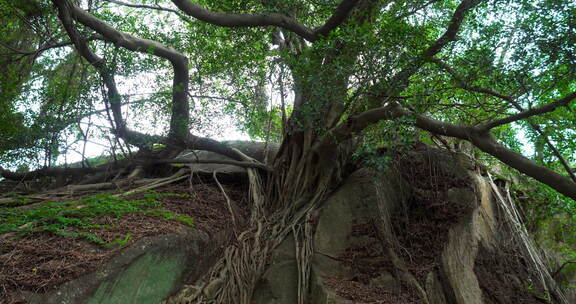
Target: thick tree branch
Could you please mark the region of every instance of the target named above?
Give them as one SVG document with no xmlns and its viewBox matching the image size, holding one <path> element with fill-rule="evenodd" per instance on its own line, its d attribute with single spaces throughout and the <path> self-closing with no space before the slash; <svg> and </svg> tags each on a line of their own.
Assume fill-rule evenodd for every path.
<svg viewBox="0 0 576 304">
<path fill-rule="evenodd" d="M 331 130 L 328 136 L 338 142 L 348 139 L 360 132 L 370 125 L 382 120 L 391 120 L 400 117 L 401 113 L 399 111 L 400 106 L 397 102 L 392 102 L 379 108 L 368 110 L 360 114 L 351 117 Z"/>
<path fill-rule="evenodd" d="M 180 137 L 182 138 L 186 137 L 188 133 L 189 113 L 189 108 L 187 96 L 189 79 L 188 70 L 188 61 L 187 57 L 175 50 L 156 41 L 145 39 L 135 37 L 127 33 L 119 31 L 97 18 L 73 4 L 69 2 L 60 0 L 52 0 L 64 4 L 66 2 L 72 18 L 97 32 L 113 43 L 126 49 L 147 54 L 151 54 L 166 59 L 171 62 L 174 70 L 172 101 L 172 112 L 170 124 L 170 136 Z"/>
<path fill-rule="evenodd" d="M 343 0 L 338 6 L 332 16 L 327 20 L 325 24 L 317 28 L 313 31 L 316 36 L 322 36 L 326 35 L 340 25 L 347 19 L 351 12 L 360 0 Z"/>
<path fill-rule="evenodd" d="M 488 130 L 498 126 L 506 124 L 538 115 L 554 111 L 559 107 L 568 106 L 572 101 L 576 99 L 576 92 L 571 93 L 571 94 L 542 106 L 525 110 L 519 113 L 500 119 L 489 122 L 481 126 L 484 129 Z"/>
<path fill-rule="evenodd" d="M 522 113 L 526 113 L 526 111 L 513 97 L 485 88 L 470 85 L 461 77 L 447 64 L 439 59 L 432 58 L 431 61 L 439 65 L 453 77 L 464 90 L 481 93 L 496 97 L 506 101 L 517 109 L 521 113 L 502 119 L 489 122 L 479 127 L 487 131 L 502 124 L 510 118 Z M 572 172 L 571 167 L 548 137 L 540 127 L 538 124 L 532 122 L 529 117 L 525 117 L 528 121 L 529 125 L 541 136 L 542 136 L 546 143 L 553 153 L 558 159 L 568 174 L 575 183 L 576 181 L 576 175 Z M 571 101 L 567 101 L 563 98 L 566 102 L 565 107 Z"/>
<path fill-rule="evenodd" d="M 311 29 L 294 19 L 285 15 L 276 13 L 264 14 L 241 14 L 213 12 L 189 0 L 171 0 L 176 6 L 190 16 L 202 21 L 215 25 L 226 27 L 247 27 L 270 26 L 276 26 L 294 33 L 311 42 L 318 40 L 320 37 L 327 34 L 346 20 L 350 12 L 360 0 L 344 0 L 340 3 L 332 16 L 327 21 L 324 25 L 315 29 Z"/>
<path fill-rule="evenodd" d="M 463 126 L 442 122 L 405 109 L 398 104 L 391 103 L 378 109 L 373 109 L 352 117 L 329 132 L 325 137 L 323 143 L 327 146 L 335 140 L 341 141 L 351 137 L 354 132 L 359 132 L 364 128 L 375 122 L 385 119 L 392 119 L 402 117 L 413 119 L 413 124 L 420 129 L 425 130 L 437 135 L 447 136 L 469 141 L 481 150 L 493 156 L 509 166 L 547 185 L 568 197 L 576 200 L 576 183 L 569 178 L 561 175 L 552 170 L 540 165 L 518 153 L 500 144 L 485 130 L 477 127 Z"/>
<path fill-rule="evenodd" d="M 88 167 L 78 168 L 44 168 L 37 170 L 29 172 L 13 172 L 0 167 L 0 176 L 10 180 L 26 181 L 30 180 L 34 180 L 42 177 L 51 176 L 53 177 L 58 176 L 76 176 L 90 174 L 104 171 L 109 169 L 108 167 L 104 167 L 92 168 Z"/>
<path fill-rule="evenodd" d="M 204 150 L 209 151 L 223 155 L 238 161 L 242 161 L 244 159 L 237 152 L 236 150 L 229 146 L 225 144 L 215 140 L 208 138 L 204 137 L 196 136 L 192 134 L 188 134 L 184 141 L 176 143 L 168 139 L 165 144 L 171 145 L 175 145 L 181 147 L 185 149 L 194 150 Z"/>
<path fill-rule="evenodd" d="M 187 14 L 197 19 L 211 24 L 226 27 L 247 27 L 270 26 L 277 26 L 287 30 L 293 32 L 307 40 L 312 41 L 316 40 L 317 38 L 313 31 L 294 19 L 284 15 L 275 13 L 267 14 L 242 14 L 220 13 L 211 11 L 203 7 L 188 0 L 171 0 L 176 6 Z"/>
<path fill-rule="evenodd" d="M 156 163 L 181 164 L 195 163 L 202 164 L 221 164 L 230 165 L 247 168 L 254 168 L 261 169 L 267 171 L 272 171 L 271 168 L 261 163 L 249 162 L 245 161 L 227 160 L 213 160 L 207 159 L 185 158 L 179 158 L 175 159 L 161 159 L 153 161 Z"/>
<path fill-rule="evenodd" d="M 409 78 L 417 72 L 424 63 L 428 61 L 437 54 L 449 43 L 457 39 L 457 34 L 462 24 L 467 13 L 473 8 L 479 4 L 483 0 L 463 0 L 456 9 L 452 16 L 445 33 L 426 49 L 389 80 L 384 83 L 382 82 L 377 83 L 370 91 L 370 106 L 375 108 L 384 96 L 398 95 L 409 85 Z"/>
<path fill-rule="evenodd" d="M 561 175 L 552 170 L 540 165 L 518 153 L 513 151 L 502 145 L 495 140 L 488 134 L 481 136 L 475 136 L 471 138 L 471 143 L 472 143 L 481 150 L 493 156 L 509 166 L 514 168 L 520 172 L 525 174 L 549 186 L 564 195 L 576 201 L 576 183 L 571 180 L 571 179 Z"/>
<path fill-rule="evenodd" d="M 527 116 L 526 118 L 530 126 L 542 137 L 547 145 L 552 151 L 553 153 L 558 159 L 568 174 L 575 183 L 576 181 L 576 176 L 568 163 L 556 147 L 549 138 L 540 127 L 539 125 L 533 122 Z M 527 112 L 520 105 L 519 103 L 512 99 L 511 98 L 510 102 L 514 107 L 522 113 Z M 488 130 L 493 127 L 485 129 Z M 497 120 L 493 122 L 498 122 Z M 482 126 L 485 127 L 486 125 Z"/>
</svg>

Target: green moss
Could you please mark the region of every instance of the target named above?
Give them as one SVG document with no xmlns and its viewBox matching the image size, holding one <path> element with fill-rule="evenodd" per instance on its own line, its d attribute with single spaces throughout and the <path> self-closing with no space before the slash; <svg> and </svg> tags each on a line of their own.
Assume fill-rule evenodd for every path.
<svg viewBox="0 0 576 304">
<path fill-rule="evenodd" d="M 112 246 L 117 245 L 122 246 L 126 245 L 129 240 L 131 239 L 132 235 L 131 233 L 127 233 L 124 238 L 117 238 L 113 241 L 105 245 L 106 246 Z"/>
<path fill-rule="evenodd" d="M 14 193 L 6 195 L 12 200 L 8 201 L 0 201 L 0 208 L 5 207 L 16 207 L 25 205 L 29 204 L 33 201 L 32 200 L 22 195 Z"/>
<path fill-rule="evenodd" d="M 105 245 L 115 244 L 124 245 L 132 235 L 127 234 L 126 238 L 107 243 L 89 231 L 93 229 L 101 229 L 107 227 L 96 223 L 96 219 L 104 215 L 111 215 L 118 219 L 127 214 L 135 212 L 160 216 L 168 220 L 176 220 L 191 226 L 193 222 L 192 218 L 176 214 L 160 209 L 163 203 L 157 199 L 158 197 L 175 196 L 187 196 L 187 195 L 164 193 L 147 193 L 142 200 L 129 200 L 108 194 L 98 194 L 75 201 L 53 202 L 47 202 L 30 209 L 21 209 L 11 208 L 20 204 L 8 207 L 0 206 L 0 234 L 14 232 L 21 235 L 39 232 L 48 232 L 58 235 L 82 238 L 94 243 Z"/>
<path fill-rule="evenodd" d="M 175 287 L 182 272 L 185 267 L 186 256 L 177 254 L 175 255 L 165 255 L 153 252 L 144 254 L 135 261 L 126 266 L 122 273 L 112 280 L 106 280 L 102 282 L 95 292 L 85 303 L 90 304 L 154 304 L 162 302 Z"/>
</svg>

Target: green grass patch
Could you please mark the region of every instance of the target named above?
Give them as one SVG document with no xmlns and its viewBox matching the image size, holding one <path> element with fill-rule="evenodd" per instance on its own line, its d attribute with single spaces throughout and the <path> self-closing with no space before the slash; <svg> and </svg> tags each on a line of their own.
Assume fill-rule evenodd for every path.
<svg viewBox="0 0 576 304">
<path fill-rule="evenodd" d="M 124 245 L 130 238 L 132 234 L 128 234 L 124 239 L 117 239 L 109 244 L 89 231 L 93 229 L 101 229 L 106 227 L 96 223 L 96 219 L 105 215 L 111 215 L 117 219 L 127 214 L 134 212 L 159 216 L 169 220 L 174 220 L 182 222 L 188 225 L 193 225 L 193 218 L 176 214 L 161 209 L 163 203 L 157 198 L 171 196 L 183 197 L 188 195 L 165 193 L 146 193 L 142 200 L 129 200 L 108 194 L 98 194 L 75 201 L 53 202 L 46 202 L 28 210 L 0 206 L 0 234 L 15 232 L 22 235 L 38 232 L 50 232 L 58 235 L 82 238 L 94 243 L 102 245 Z"/>
<path fill-rule="evenodd" d="M 33 199 L 30 199 L 25 196 L 18 194 L 10 194 L 8 196 L 10 200 L 11 201 L 0 201 L 0 208 L 5 207 L 16 207 L 26 205 L 31 203 Z"/>
</svg>

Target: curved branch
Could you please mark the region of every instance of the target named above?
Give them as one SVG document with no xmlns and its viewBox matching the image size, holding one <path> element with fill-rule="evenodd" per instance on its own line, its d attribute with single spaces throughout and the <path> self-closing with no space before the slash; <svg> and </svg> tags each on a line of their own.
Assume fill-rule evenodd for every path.
<svg viewBox="0 0 576 304">
<path fill-rule="evenodd" d="M 326 35 L 340 25 L 347 19 L 351 12 L 360 0 L 343 0 L 338 6 L 332 16 L 327 20 L 325 24 L 313 30 L 314 34 L 317 36 L 322 36 Z"/>
<path fill-rule="evenodd" d="M 69 11 L 70 7 L 66 1 L 54 1 L 54 3 L 58 9 L 58 15 L 67 33 L 79 54 L 89 62 L 99 73 L 107 89 L 107 98 L 113 114 L 114 130 L 118 136 L 124 139 L 129 143 L 142 148 L 141 139 L 145 135 L 128 130 L 122 116 L 121 107 L 121 97 L 116 85 L 113 73 L 107 67 L 104 60 L 91 51 L 87 44 L 87 40 L 83 38 L 74 25 Z"/>
<path fill-rule="evenodd" d="M 174 49 L 152 40 L 135 37 L 127 33 L 119 31 L 75 5 L 67 1 L 59 0 L 53 0 L 56 4 L 66 6 L 69 11 L 72 18 L 97 32 L 116 45 L 120 46 L 129 50 L 136 51 L 141 53 L 150 54 L 166 59 L 172 63 L 174 74 L 172 89 L 172 112 L 170 124 L 170 136 L 172 136 L 184 138 L 188 134 L 189 114 L 189 107 L 187 95 L 189 79 L 188 68 L 188 61 L 187 57 Z"/>
<path fill-rule="evenodd" d="M 332 139 L 338 142 L 349 139 L 355 135 L 355 134 L 360 132 L 370 125 L 382 120 L 391 120 L 399 117 L 402 115 L 399 111 L 400 106 L 397 102 L 392 102 L 382 107 L 374 109 L 368 110 L 360 114 L 349 117 L 346 121 L 338 125 L 329 132 L 328 138 Z"/>
<path fill-rule="evenodd" d="M 506 118 L 489 122 L 478 127 L 486 131 L 487 131 L 495 127 L 511 122 L 512 117 L 517 117 L 521 114 L 527 112 L 514 98 L 496 91 L 481 87 L 473 86 L 470 85 L 461 77 L 447 64 L 439 59 L 431 59 L 431 61 L 439 65 L 453 77 L 464 90 L 481 93 L 496 97 L 506 101 L 515 107 L 520 113 L 510 116 Z M 522 119 L 527 119 L 530 126 L 541 136 L 542 136 L 546 143 L 553 153 L 558 159 L 568 174 L 575 183 L 576 181 L 576 176 L 560 152 L 551 141 L 538 124 L 532 122 L 528 117 L 513 120 L 516 121 Z M 556 104 L 556 107 L 552 106 L 550 111 L 553 111 L 564 103 L 563 106 L 568 106 L 570 100 L 566 99 L 570 97 L 570 94 L 568 96 L 559 100 L 561 104 Z M 551 104 L 548 104 L 543 107 L 549 106 Z"/>
<path fill-rule="evenodd" d="M 456 9 L 453 14 L 445 33 L 407 65 L 384 84 L 381 82 L 377 83 L 371 90 L 376 90 L 376 92 L 371 92 L 370 106 L 375 107 L 381 100 L 384 96 L 399 95 L 408 86 L 409 78 L 417 72 L 424 63 L 428 61 L 437 54 L 449 43 L 457 39 L 457 34 L 462 24 L 467 13 L 483 0 L 463 0 Z"/>
<path fill-rule="evenodd" d="M 226 156 L 232 159 L 239 161 L 243 160 L 242 156 L 237 153 L 237 151 L 228 145 L 212 139 L 204 137 L 196 136 L 192 134 L 188 134 L 184 141 L 175 144 L 185 149 L 196 150 L 204 150 L 209 151 Z M 168 140 L 167 145 L 174 144 L 174 143 Z"/>
<path fill-rule="evenodd" d="M 516 114 L 500 119 L 489 122 L 481 126 L 481 128 L 488 130 L 493 128 L 499 126 L 538 115 L 554 111 L 559 107 L 568 106 L 570 102 L 576 99 L 576 92 L 573 93 L 542 106 L 526 110 Z"/>
<path fill-rule="evenodd" d="M 353 117 L 347 121 L 333 129 L 325 138 L 323 142 L 328 143 L 333 142 L 332 139 L 344 140 L 352 136 L 352 132 L 358 132 L 373 123 L 386 119 L 392 119 L 402 117 L 410 118 L 414 120 L 414 125 L 419 128 L 435 134 L 452 137 L 468 141 L 483 151 L 493 156 L 507 165 L 549 186 L 564 195 L 576 201 L 576 183 L 569 178 L 561 175 L 556 172 L 538 164 L 531 160 L 499 143 L 486 131 L 477 127 L 463 126 L 442 122 L 405 109 L 396 103 L 387 105 L 378 109 L 369 110 Z M 351 124 L 349 120 L 354 120 Z"/>
<path fill-rule="evenodd" d="M 320 37 L 327 34 L 338 26 L 347 19 L 351 11 L 360 0 L 344 0 L 339 4 L 334 13 L 327 21 L 324 25 L 315 29 L 311 29 L 294 19 L 285 15 L 276 13 L 264 14 L 241 14 L 213 12 L 189 0 L 171 0 L 176 6 L 190 16 L 202 21 L 215 25 L 226 27 L 247 27 L 270 26 L 276 26 L 294 33 L 311 42 L 318 40 Z"/>
<path fill-rule="evenodd" d="M 532 116 L 539 115 L 554 111 L 559 107 L 568 106 L 570 102 L 576 99 L 576 91 L 561 98 L 542 106 L 526 110 L 522 109 L 518 102 L 512 97 L 490 89 L 470 85 L 465 81 L 447 64 L 439 59 L 434 59 L 435 58 L 429 60 L 439 65 L 455 79 L 463 89 L 474 92 L 482 93 L 496 97 L 507 101 L 522 112 L 510 116 L 483 124 L 480 128 L 487 130 L 506 124 L 531 117 Z"/>
<path fill-rule="evenodd" d="M 224 155 L 236 160 L 242 160 L 236 151 L 228 146 L 217 141 L 193 135 L 188 132 L 188 77 L 187 58 L 173 49 L 151 40 L 137 38 L 115 29 L 93 16 L 65 0 L 53 0 L 61 12 L 61 17 L 70 36 L 78 50 L 89 62 L 95 66 L 104 79 L 115 115 L 115 119 L 121 127 L 121 137 L 128 139 L 131 144 L 142 147 L 148 146 L 152 143 L 163 143 L 185 149 L 205 150 Z M 120 97 L 112 74 L 105 66 L 104 61 L 93 53 L 69 20 L 68 13 L 78 21 L 91 28 L 112 42 L 127 49 L 146 53 L 151 52 L 155 55 L 169 60 L 173 65 L 175 72 L 173 87 L 173 103 L 169 137 L 149 135 L 130 130 L 126 126 L 121 116 L 120 103 Z"/>
<path fill-rule="evenodd" d="M 70 15 L 68 7 L 65 1 L 53 1 L 58 9 L 58 16 L 63 26 L 79 54 L 91 64 L 99 73 L 108 89 L 108 95 L 114 115 L 114 121 L 116 125 L 116 130 L 119 134 L 123 133 L 124 124 L 120 109 L 116 104 L 120 102 L 120 97 L 113 76 L 106 67 L 104 59 L 99 57 L 89 49 L 86 38 L 84 39 L 74 25 Z"/>
<path fill-rule="evenodd" d="M 312 41 L 316 40 L 317 38 L 313 31 L 304 25 L 294 19 L 284 15 L 275 13 L 265 14 L 243 14 L 221 13 L 211 11 L 199 5 L 188 0 L 171 0 L 174 4 L 188 15 L 200 20 L 214 25 L 226 27 L 247 27 L 270 26 L 277 26 L 287 30 L 293 32 L 307 40 Z"/>
</svg>

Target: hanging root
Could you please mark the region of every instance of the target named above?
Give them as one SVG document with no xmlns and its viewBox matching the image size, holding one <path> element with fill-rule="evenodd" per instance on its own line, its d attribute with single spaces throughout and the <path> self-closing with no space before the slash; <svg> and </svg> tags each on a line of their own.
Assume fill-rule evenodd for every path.
<svg viewBox="0 0 576 304">
<path fill-rule="evenodd" d="M 560 303 L 565 304 L 569 303 L 566 297 L 553 278 L 549 271 L 536 247 L 533 242 L 522 221 L 518 211 L 511 197 L 508 184 L 506 187 L 506 198 L 501 192 L 494 182 L 490 174 L 488 172 L 489 181 L 496 198 L 499 207 L 503 210 L 506 221 L 513 233 L 516 239 L 521 245 L 525 256 L 529 258 L 533 270 L 539 278 L 542 288 L 549 299 L 551 294 Z"/>
<path fill-rule="evenodd" d="M 251 228 L 238 235 L 234 244 L 226 248 L 223 256 L 212 268 L 199 286 L 186 286 L 176 295 L 168 299 L 164 303 L 250 303 L 253 289 L 264 271 L 270 251 L 280 243 L 282 239 L 273 232 L 279 230 L 272 228 L 274 221 L 268 221 L 264 215 L 263 206 L 263 200 L 264 196 L 260 179 L 256 172 L 250 172 L 255 169 L 248 169 L 249 174 L 250 190 L 253 212 L 260 214 L 259 218 L 252 216 L 250 223 Z"/>
<path fill-rule="evenodd" d="M 310 224 L 301 224 L 301 218 L 295 217 L 288 223 L 283 222 L 284 215 L 279 213 L 269 218 L 261 218 L 255 227 L 240 234 L 234 244 L 226 249 L 224 255 L 212 268 L 208 275 L 199 286 L 186 286 L 176 295 L 162 303 L 168 304 L 199 303 L 234 303 L 247 304 L 251 303 L 253 290 L 266 269 L 269 255 L 285 238 L 290 232 L 294 232 L 297 240 L 297 253 L 299 273 L 299 303 L 304 303 L 308 285 L 310 270 L 310 259 L 312 255 L 311 228 Z"/>
<path fill-rule="evenodd" d="M 250 198 L 252 215 L 250 221 L 250 228 L 238 235 L 235 242 L 225 250 L 223 257 L 213 266 L 199 286 L 186 286 L 176 295 L 163 302 L 165 303 L 251 303 L 252 291 L 263 272 L 270 252 L 279 242 L 272 232 L 278 230 L 270 228 L 272 221 L 268 221 L 264 211 L 265 197 L 261 179 L 255 168 L 246 167 L 249 180 Z M 241 152 L 236 150 L 237 154 L 247 162 L 257 162 Z M 230 213 L 233 211 L 229 205 Z M 215 178 L 220 187 L 219 181 Z"/>
<path fill-rule="evenodd" d="M 230 213 L 233 225 L 234 232 L 237 236 L 238 231 L 238 227 L 236 219 L 236 216 L 232 207 L 231 201 L 225 191 L 223 187 L 217 178 L 217 171 L 214 171 L 213 174 L 214 181 L 215 181 L 221 191 L 223 195 L 226 200 L 228 209 Z"/>
<path fill-rule="evenodd" d="M 296 257 L 298 269 L 298 304 L 302 304 L 306 303 L 306 298 L 310 285 L 309 287 L 311 268 L 311 262 L 314 251 L 313 242 L 313 232 L 314 228 L 311 220 L 312 212 L 307 212 L 306 221 L 302 224 L 297 226 L 293 226 L 293 234 L 295 239 L 296 249 Z"/>
<path fill-rule="evenodd" d="M 269 174 L 265 188 L 260 174 L 269 170 L 257 171 L 261 166 L 245 166 L 248 175 L 251 215 L 248 227 L 225 251 L 223 257 L 208 271 L 206 276 L 197 282 L 195 286 L 187 286 L 163 303 L 167 304 L 186 303 L 218 303 L 227 304 L 231 303 L 246 304 L 252 303 L 252 293 L 267 268 L 271 252 L 280 245 L 290 233 L 294 234 L 296 245 L 296 258 L 299 275 L 298 282 L 298 304 L 304 304 L 308 294 L 311 269 L 311 260 L 313 253 L 313 225 L 311 220 L 312 214 L 324 199 L 329 189 L 333 188 L 340 180 L 340 160 L 337 156 L 343 152 L 338 149 L 332 149 L 329 158 L 319 157 L 309 149 L 302 150 L 296 146 L 292 150 L 288 150 L 275 160 L 276 166 L 282 171 Z M 236 149 L 235 151 L 243 163 L 258 163 Z"/>
<path fill-rule="evenodd" d="M 317 206 L 327 191 L 328 182 L 320 182 L 315 193 L 307 196 L 298 198 L 298 202 L 294 204 L 275 204 L 267 199 L 260 176 L 255 169 L 248 168 L 252 216 L 247 230 L 240 234 L 235 242 L 225 250 L 224 256 L 212 267 L 207 276 L 194 286 L 187 286 L 174 296 L 166 300 L 164 304 L 197 303 L 229 303 L 250 304 L 252 299 L 252 293 L 267 267 L 269 255 L 290 233 L 294 234 L 297 246 L 296 253 L 299 273 L 298 296 L 300 304 L 304 303 L 309 286 L 310 270 L 310 263 L 313 251 L 312 242 L 312 225 L 309 220 L 312 212 Z M 295 184 L 289 189 L 295 192 L 301 191 L 301 185 Z M 276 210 L 270 214 L 266 212 L 272 206 L 285 206 Z M 297 210 L 294 205 L 300 206 Z"/>
</svg>

